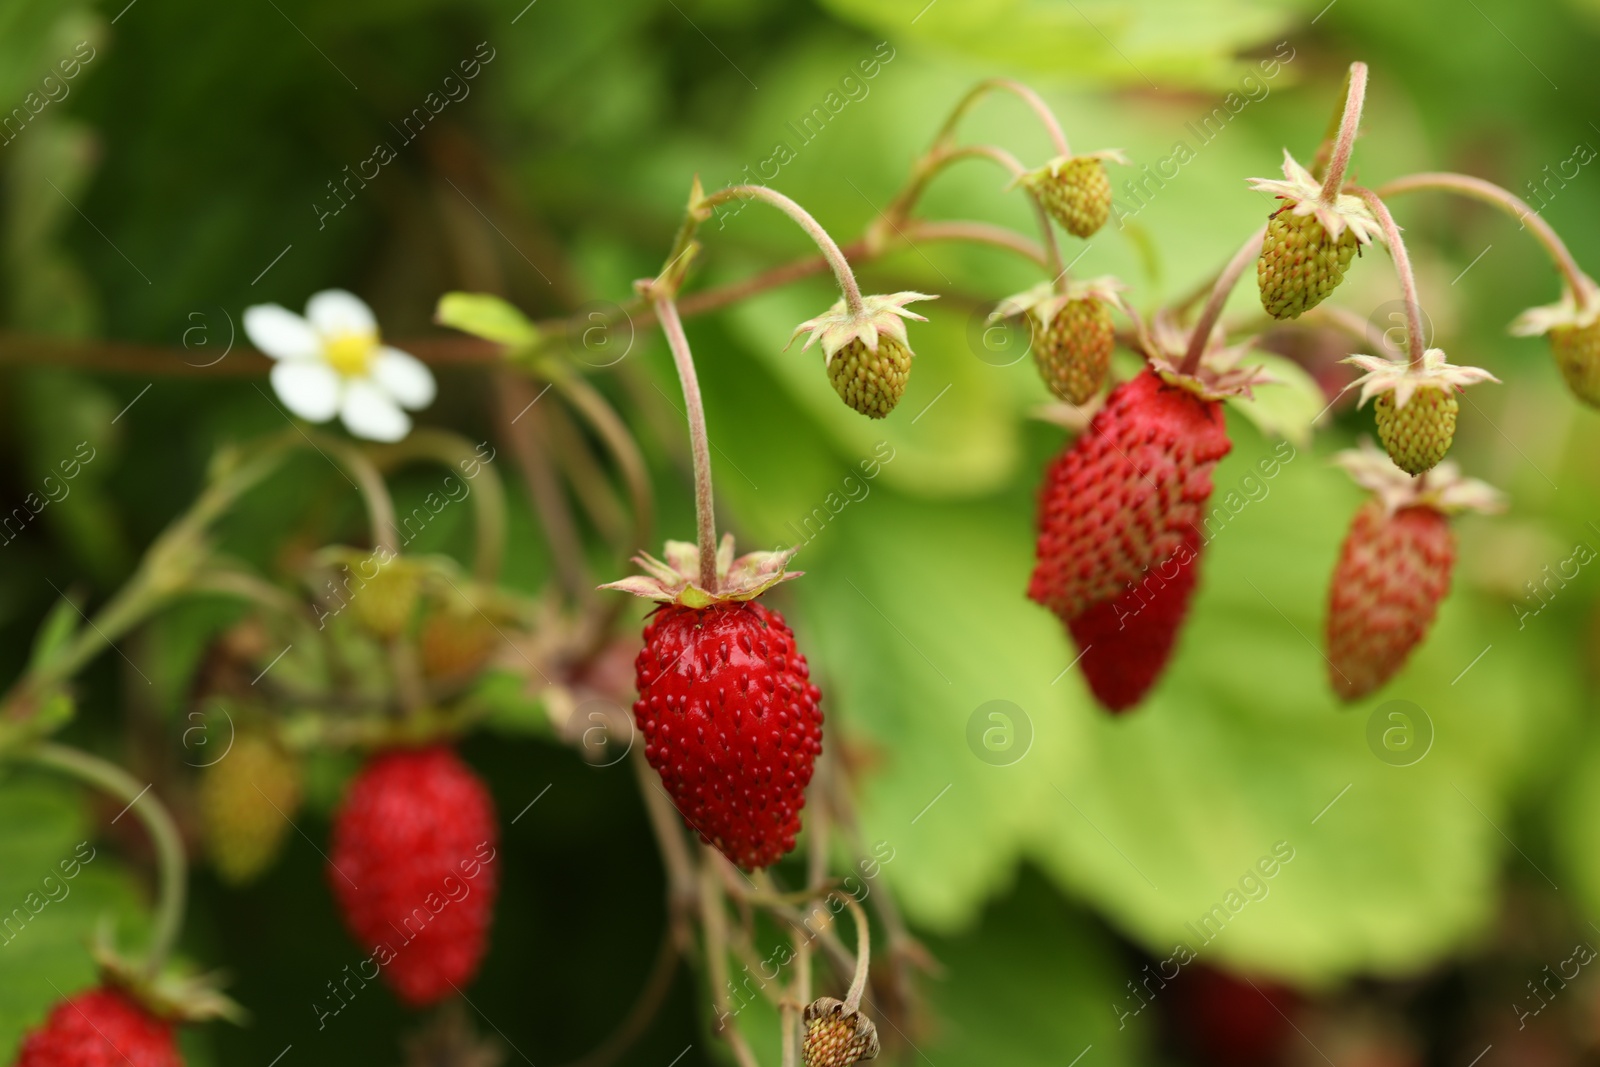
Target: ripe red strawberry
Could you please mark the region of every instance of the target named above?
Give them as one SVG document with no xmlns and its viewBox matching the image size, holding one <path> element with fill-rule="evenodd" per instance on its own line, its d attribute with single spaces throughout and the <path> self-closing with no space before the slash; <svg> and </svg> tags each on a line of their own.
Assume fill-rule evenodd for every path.
<svg viewBox="0 0 1600 1067">
<path fill-rule="evenodd" d="M 1095 605 L 1116 600 L 1154 565 L 1171 558 L 1196 530 L 1212 490 L 1211 471 L 1230 448 L 1220 402 L 1169 383 L 1149 368 L 1114 389 L 1087 429 L 1049 468 L 1041 493 L 1036 564 L 1027 595 L 1069 621 Z"/>
<path fill-rule="evenodd" d="M 24 1038 L 15 1067 L 183 1067 L 170 1022 L 157 1018 L 125 993 L 109 988 L 92 988 L 57 1004 L 43 1025 Z"/>
<path fill-rule="evenodd" d="M 821 693 L 809 678 L 808 666 L 781 614 L 753 601 L 736 601 L 701 608 L 666 606 L 654 613 L 644 632 L 645 646 L 635 662 L 639 698 L 633 709 L 645 742 L 645 754 L 689 826 L 741 867 L 758 870 L 774 863 L 794 847 L 805 795 L 822 739 Z"/>
<path fill-rule="evenodd" d="M 1140 702 L 1165 668 L 1188 610 L 1196 582 L 1202 542 L 1197 534 L 1190 534 L 1172 557 L 1149 569 L 1144 578 L 1115 599 L 1098 603 L 1066 623 L 1082 653 L 1080 661 L 1090 689 L 1102 705 L 1112 712 L 1125 711 Z"/>
<path fill-rule="evenodd" d="M 335 816 L 327 877 L 348 927 L 362 946 L 372 949 L 383 976 L 401 999 L 413 1008 L 437 1002 L 472 980 L 482 959 L 498 885 L 498 868 L 493 864 L 499 833 L 493 803 L 482 781 L 447 746 L 437 744 L 426 748 L 386 750 L 371 757 L 351 784 Z"/>
<path fill-rule="evenodd" d="M 650 573 L 606 585 L 664 604 L 648 621 L 635 667 L 639 697 L 633 711 L 645 741 L 644 753 L 689 827 L 738 865 L 750 870 L 771 866 L 794 847 L 807 787 L 822 743 L 821 693 L 809 679 L 809 668 L 782 616 L 753 599 L 776 583 L 799 575 L 783 569 L 792 552 L 758 552 L 734 560 L 732 535 L 725 535 L 715 561 L 713 590 L 701 586 L 698 546 L 668 541 L 664 562 L 644 554 L 636 561 Z"/>
<path fill-rule="evenodd" d="M 1438 606 L 1449 590 L 1456 546 L 1446 516 L 1428 506 L 1407 507 L 1390 514 L 1379 501 L 1369 501 L 1355 516 L 1334 571 L 1330 591 L 1327 633 L 1330 684 L 1343 700 L 1358 700 L 1382 686 L 1398 671 L 1432 625 Z"/>
<path fill-rule="evenodd" d="M 1424 478 L 1411 479 L 1368 443 L 1362 450 L 1342 452 L 1337 459 L 1359 484 L 1377 494 L 1356 513 L 1332 576 L 1326 635 L 1330 683 L 1341 700 L 1354 701 L 1372 693 L 1396 674 L 1431 627 L 1438 606 L 1449 590 L 1456 546 L 1447 515 L 1464 509 L 1490 513 L 1504 506 L 1498 493 L 1480 481 L 1461 478 L 1453 463 L 1442 463 Z"/>
</svg>

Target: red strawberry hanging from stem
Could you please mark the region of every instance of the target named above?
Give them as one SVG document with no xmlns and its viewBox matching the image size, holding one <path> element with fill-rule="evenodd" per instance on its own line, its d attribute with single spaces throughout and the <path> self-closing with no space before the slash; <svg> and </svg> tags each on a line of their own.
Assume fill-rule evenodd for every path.
<svg viewBox="0 0 1600 1067">
<path fill-rule="evenodd" d="M 643 553 L 636 561 L 649 573 L 602 586 L 654 600 L 663 605 L 648 621 L 635 669 L 639 698 L 634 707 L 648 759 L 688 826 L 739 866 L 753 870 L 770 866 L 794 847 L 806 790 L 823 739 L 819 689 L 810 681 L 808 666 L 781 614 L 755 601 L 767 589 L 798 574 L 784 569 L 794 551 L 758 552 L 735 559 L 731 533 L 716 544 L 708 436 L 693 358 L 673 298 L 646 282 L 673 355 L 685 396 L 695 471 L 698 543 L 667 542 L 664 562 Z"/>
<path fill-rule="evenodd" d="M 1326 636 L 1330 683 L 1341 700 L 1356 701 L 1385 685 L 1400 669 L 1431 628 L 1438 606 L 1449 590 L 1456 545 L 1447 517 L 1461 511 L 1491 513 L 1504 509 L 1501 494 L 1483 482 L 1461 477 L 1454 463 L 1445 462 L 1421 477 L 1410 478 L 1367 441 L 1362 449 L 1344 451 L 1336 459 L 1358 484 L 1375 494 L 1355 515 L 1336 564 L 1330 586 Z"/>
<path fill-rule="evenodd" d="M 1150 365 L 1113 391 L 1086 431 L 1051 465 L 1041 492 L 1036 564 L 1027 594 L 1062 619 L 1084 650 L 1085 670 L 1091 689 L 1105 707 L 1118 712 L 1139 702 L 1165 666 L 1194 588 L 1205 508 L 1212 490 L 1211 471 L 1230 449 L 1221 400 L 1269 380 L 1257 367 L 1238 369 L 1237 364 L 1249 345 L 1224 347 L 1222 332 L 1204 318 L 1195 329 L 1201 342 L 1162 313 L 1139 342 Z M 1249 260 L 1240 255 L 1230 267 L 1233 282 Z"/>
</svg>

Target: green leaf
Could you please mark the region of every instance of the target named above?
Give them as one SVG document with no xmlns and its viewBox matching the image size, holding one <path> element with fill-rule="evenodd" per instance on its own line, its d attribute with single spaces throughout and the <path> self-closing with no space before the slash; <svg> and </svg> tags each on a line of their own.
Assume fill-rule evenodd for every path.
<svg viewBox="0 0 1600 1067">
<path fill-rule="evenodd" d="M 1263 435 L 1286 439 L 1301 449 L 1311 444 L 1313 422 L 1329 408 L 1321 387 L 1298 363 L 1273 353 L 1254 351 L 1244 357 L 1243 363 L 1247 365 L 1259 363 L 1265 367 L 1276 381 L 1254 387 L 1251 396 L 1237 396 L 1227 399 L 1228 406 L 1250 420 Z"/>
<path fill-rule="evenodd" d="M 145 933 L 128 920 L 139 913 L 132 884 L 104 844 L 94 842 L 81 794 L 71 786 L 29 773 L 0 780 L 0 826 L 7 828 L 0 838 L 0 1061 L 11 1062 L 24 1031 L 39 1024 L 53 1003 L 94 983 L 96 970 L 86 945 L 103 915 L 115 919 L 122 944 L 137 944 Z"/>
<path fill-rule="evenodd" d="M 495 295 L 460 292 L 450 292 L 440 297 L 434 317 L 438 323 L 498 343 L 514 347 L 529 346 L 539 339 L 539 330 L 516 307 Z"/>
<path fill-rule="evenodd" d="M 836 14 L 898 39 L 908 38 L 968 57 L 1020 66 L 1088 82 L 1146 88 L 1221 87 L 1237 77 L 1241 66 L 1232 59 L 1237 52 L 1275 40 L 1293 19 L 1292 5 L 1240 0 L 1086 0 L 1062 5 L 1026 0 L 971 0 L 955 4 L 930 4 L 923 0 L 825 0 L 825 6 Z"/>
<path fill-rule="evenodd" d="M 36 669 L 47 663 L 63 649 L 77 631 L 81 615 L 77 606 L 68 598 L 63 597 L 52 609 L 40 626 L 35 639 L 29 663 L 31 668 Z"/>
</svg>

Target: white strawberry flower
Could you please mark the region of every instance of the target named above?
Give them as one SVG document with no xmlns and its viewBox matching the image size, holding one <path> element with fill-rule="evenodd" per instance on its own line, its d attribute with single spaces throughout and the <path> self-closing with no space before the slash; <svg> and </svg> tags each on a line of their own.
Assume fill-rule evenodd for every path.
<svg viewBox="0 0 1600 1067">
<path fill-rule="evenodd" d="M 276 361 L 270 376 L 274 390 L 287 409 L 310 422 L 323 423 L 338 415 L 352 435 L 382 442 L 400 441 L 411 429 L 411 419 L 403 409 L 421 410 L 433 402 L 437 385 L 429 368 L 414 356 L 381 343 L 377 323 L 369 306 L 346 290 L 321 291 L 309 299 L 304 318 L 276 304 L 253 305 L 244 311 L 243 326 L 252 344 Z"/>
</svg>

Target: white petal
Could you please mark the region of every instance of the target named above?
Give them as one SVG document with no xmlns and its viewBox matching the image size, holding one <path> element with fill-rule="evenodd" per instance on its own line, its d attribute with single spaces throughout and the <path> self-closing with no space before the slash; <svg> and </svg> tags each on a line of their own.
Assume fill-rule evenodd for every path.
<svg viewBox="0 0 1600 1067">
<path fill-rule="evenodd" d="M 277 359 L 303 359 L 318 357 L 324 348 L 321 339 L 308 321 L 275 303 L 248 307 L 243 314 L 243 326 L 252 344 L 268 356 Z"/>
<path fill-rule="evenodd" d="M 397 349 L 385 346 L 379 349 L 372 371 L 372 378 L 404 407 L 415 410 L 427 407 L 436 397 L 435 379 L 427 366 L 414 356 Z"/>
<path fill-rule="evenodd" d="M 318 333 L 325 337 L 343 334 L 359 334 L 377 336 L 377 323 L 369 307 L 355 295 L 343 290 L 334 289 L 320 292 L 312 296 L 308 302 L 306 316 Z"/>
<path fill-rule="evenodd" d="M 356 436 L 383 442 L 395 442 L 405 437 L 411 426 L 411 420 L 382 388 L 369 380 L 357 379 L 349 382 L 345 389 L 340 411 L 341 418 L 347 429 Z"/>
<path fill-rule="evenodd" d="M 332 418 L 339 407 L 341 387 L 339 376 L 330 367 L 318 360 L 298 359 L 278 363 L 272 369 L 270 377 L 275 391 L 284 404 L 295 414 L 312 422 L 324 422 Z"/>
</svg>

